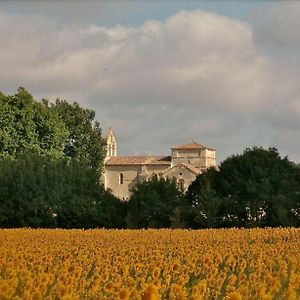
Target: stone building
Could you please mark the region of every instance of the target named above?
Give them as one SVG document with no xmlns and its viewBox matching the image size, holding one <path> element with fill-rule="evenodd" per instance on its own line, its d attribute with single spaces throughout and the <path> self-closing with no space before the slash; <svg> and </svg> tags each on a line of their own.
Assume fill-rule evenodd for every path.
<svg viewBox="0 0 300 300">
<path fill-rule="evenodd" d="M 111 127 L 106 137 L 107 145 L 107 153 L 104 164 L 103 180 L 106 189 L 110 189 L 115 196 L 121 199 L 128 199 L 130 196 L 130 191 L 138 182 L 152 178 L 154 176 L 158 178 L 175 178 L 181 191 L 186 191 L 188 187 L 195 179 L 197 175 L 201 173 L 207 168 L 212 166 L 216 166 L 216 162 L 215 149 L 209 148 L 194 142 L 181 145 L 171 148 L 171 156 L 117 156 L 117 142 Z"/>
</svg>

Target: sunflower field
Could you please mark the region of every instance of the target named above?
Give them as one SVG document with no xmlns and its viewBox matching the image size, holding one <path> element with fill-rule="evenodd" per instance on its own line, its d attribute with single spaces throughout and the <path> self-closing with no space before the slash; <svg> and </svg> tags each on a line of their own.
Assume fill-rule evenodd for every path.
<svg viewBox="0 0 300 300">
<path fill-rule="evenodd" d="M 0 299 L 26 299 L 30 300 L 51 299 L 134 299 L 148 300 L 167 299 L 228 299 L 232 300 L 245 299 L 300 299 L 300 229 L 290 228 L 269 229 L 220 229 L 198 230 L 104 230 L 100 229 L 94 230 L 6 229 L 0 231 Z"/>
</svg>

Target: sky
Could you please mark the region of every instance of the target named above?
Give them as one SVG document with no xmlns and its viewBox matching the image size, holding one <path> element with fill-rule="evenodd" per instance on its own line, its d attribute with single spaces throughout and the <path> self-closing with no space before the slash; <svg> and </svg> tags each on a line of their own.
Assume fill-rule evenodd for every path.
<svg viewBox="0 0 300 300">
<path fill-rule="evenodd" d="M 78 103 L 84 107 L 95 110 L 97 119 L 105 132 L 112 127 L 118 140 L 118 155 L 170 155 L 170 147 L 193 141 L 216 149 L 217 162 L 221 162 L 229 156 L 238 154 L 248 147 L 259 146 L 277 148 L 282 156 L 287 156 L 295 162 L 300 163 L 300 145 L 299 141 L 300 111 L 300 2 L 284 0 L 278 1 L 229 1 L 224 0 L 194 1 L 133 1 L 78 1 L 0 1 L 0 90 L 6 94 L 14 94 L 20 86 L 24 87 L 38 100 L 46 98 L 52 101 L 59 98 Z"/>
</svg>

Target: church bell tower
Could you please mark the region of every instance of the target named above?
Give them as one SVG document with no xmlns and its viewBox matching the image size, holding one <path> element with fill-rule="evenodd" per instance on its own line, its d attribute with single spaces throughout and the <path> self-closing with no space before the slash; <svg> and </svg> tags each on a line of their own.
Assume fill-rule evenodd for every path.
<svg viewBox="0 0 300 300">
<path fill-rule="evenodd" d="M 117 156 L 117 142 L 112 129 L 110 126 L 107 134 L 106 137 L 106 149 L 107 149 L 105 161 L 107 161 L 109 158 Z"/>
</svg>

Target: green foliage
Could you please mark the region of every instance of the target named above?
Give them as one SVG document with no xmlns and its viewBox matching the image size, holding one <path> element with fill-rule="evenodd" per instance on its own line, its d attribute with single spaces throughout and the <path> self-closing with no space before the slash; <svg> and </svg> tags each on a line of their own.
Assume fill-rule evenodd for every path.
<svg viewBox="0 0 300 300">
<path fill-rule="evenodd" d="M 55 104 L 49 105 L 48 101 L 44 99 L 40 102 L 35 101 L 32 96 L 23 88 L 19 88 L 18 93 L 12 96 L 6 96 L 0 93 L 0 157 L 18 157 L 20 154 L 28 152 L 50 157 L 59 158 L 65 156 L 79 161 L 82 165 L 92 168 L 98 172 L 98 177 L 101 174 L 102 164 L 105 153 L 104 141 L 102 138 L 100 124 L 96 121 L 94 121 L 95 115 L 94 111 L 80 107 L 77 103 L 69 104 L 67 101 L 58 99 Z"/>
<path fill-rule="evenodd" d="M 224 200 L 223 207 L 224 211 L 231 217 L 224 219 L 225 225 L 227 221 L 235 225 L 248 227 L 261 226 L 291 226 L 296 225 L 297 218 L 292 211 L 297 201 L 297 194 L 300 193 L 300 183 L 297 179 L 298 168 L 286 158 L 281 158 L 277 150 L 273 148 L 266 150 L 259 148 L 246 149 L 242 155 L 233 156 L 224 161 L 220 167 L 221 180 L 219 189 L 220 193 Z M 232 221 L 232 217 L 238 219 L 238 222 Z"/>
<path fill-rule="evenodd" d="M 82 108 L 76 103 L 71 104 L 64 100 L 57 99 L 55 105 L 51 105 L 51 110 L 59 114 L 69 132 L 68 138 L 64 148 L 64 152 L 66 156 L 79 161 L 85 166 L 96 170 L 100 176 L 102 167 L 102 163 L 105 155 L 105 143 L 102 138 L 100 125 L 96 120 L 94 123 L 95 112 L 91 110 Z"/>
<path fill-rule="evenodd" d="M 281 158 L 278 152 L 275 148 L 265 149 L 255 147 L 251 149 L 246 149 L 242 155 L 231 156 L 220 165 L 219 171 L 211 170 L 199 176 L 195 182 L 191 185 L 187 194 L 187 200 L 192 206 L 191 210 L 192 220 L 197 221 L 192 226 L 206 227 L 215 225 L 224 227 L 231 226 L 246 227 L 269 226 L 299 226 L 299 222 L 300 212 L 299 208 L 300 184 L 299 168 L 293 163 L 286 158 Z"/>
<path fill-rule="evenodd" d="M 206 228 L 215 227 L 217 223 L 217 218 L 221 204 L 221 200 L 218 195 L 216 191 L 219 173 L 215 168 L 211 168 L 196 178 L 196 180 L 192 183 L 187 192 L 186 197 L 187 204 L 185 212 L 185 218 L 187 226 L 191 228 Z"/>
<path fill-rule="evenodd" d="M 126 221 L 127 227 L 132 228 L 165 228 L 180 225 L 178 214 L 180 214 L 180 208 L 182 204 L 182 194 L 177 188 L 175 180 L 169 180 L 152 178 L 151 180 L 142 182 L 137 184 L 132 191 L 132 195 L 128 203 Z"/>
<path fill-rule="evenodd" d="M 94 121 L 95 113 L 91 110 L 81 108 L 77 103 L 71 104 L 65 101 L 57 100 L 55 104 L 50 105 L 48 101 L 44 99 L 40 102 L 35 101 L 32 96 L 23 88 L 19 88 L 17 94 L 8 97 L 0 92 L 0 227 L 53 227 L 57 226 L 67 228 L 118 227 L 124 226 L 125 207 L 122 203 L 100 185 L 100 173 L 105 150 L 99 123 Z"/>
<path fill-rule="evenodd" d="M 7 158 L 0 159 L 0 227 L 51 227 L 74 228 L 117 227 L 123 226 L 120 220 L 120 215 L 124 214 L 124 208 L 121 202 L 115 198 L 102 187 L 96 178 L 94 170 L 83 166 L 75 160 L 43 158 L 37 155 L 30 155 L 26 154 L 21 156 L 17 159 Z M 110 215 L 110 209 L 114 213 Z"/>
<path fill-rule="evenodd" d="M 104 190 L 103 186 L 99 184 L 99 181 L 95 175 L 96 171 L 90 168 L 85 167 L 77 161 L 73 159 L 63 167 L 64 169 L 64 178 L 65 178 L 61 184 L 62 189 L 64 190 L 57 202 L 56 208 L 57 216 L 57 223 L 58 227 L 71 228 L 93 228 L 98 227 L 115 228 L 119 228 L 123 226 L 121 215 L 124 215 L 122 203 L 110 193 Z"/>
<path fill-rule="evenodd" d="M 98 227 L 111 228 L 117 228 L 121 229 L 126 227 L 125 219 L 127 210 L 126 211 L 127 206 L 127 202 L 124 202 L 117 198 L 112 194 L 108 191 L 103 190 L 99 207 L 100 207 L 101 215 L 101 224 L 98 225 Z"/>
<path fill-rule="evenodd" d="M 57 113 L 46 108 L 43 104 L 36 101 L 33 98 L 24 88 L 19 88 L 18 93 L 12 96 L 5 96 L 1 93 L 0 100 L 0 157 L 17 157 L 21 154 L 26 152 L 35 153 L 44 156 L 59 158 L 63 156 L 63 149 L 68 132 L 64 124 Z"/>
<path fill-rule="evenodd" d="M 53 176 L 53 170 L 49 166 L 48 161 L 38 156 L 34 159 L 27 155 L 20 155 L 19 159 L 7 158 L 0 158 L 0 165 L 0 227 L 22 227 L 26 226 L 37 227 L 51 227 L 55 226 L 55 219 L 52 217 L 53 213 L 53 197 L 57 192 L 54 185 L 59 182 L 60 178 L 56 177 L 56 182 L 49 182 Z"/>
</svg>

